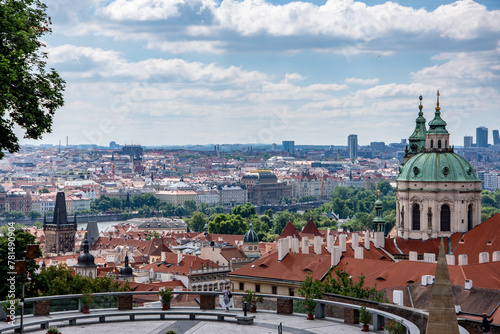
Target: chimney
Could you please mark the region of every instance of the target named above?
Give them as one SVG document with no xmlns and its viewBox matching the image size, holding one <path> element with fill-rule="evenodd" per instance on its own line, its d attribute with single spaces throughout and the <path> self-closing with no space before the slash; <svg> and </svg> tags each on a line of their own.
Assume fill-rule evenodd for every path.
<svg viewBox="0 0 500 334">
<path fill-rule="evenodd" d="M 459 254 L 458 261 L 459 265 L 463 266 L 464 265 L 468 265 L 468 258 L 467 254 L 461 254 L 460 256 Z"/>
<path fill-rule="evenodd" d="M 161 262 L 164 262 L 166 259 L 166 251 L 162 251 L 161 254 Z"/>
<path fill-rule="evenodd" d="M 303 237 L 302 240 L 302 253 L 305 254 L 309 254 L 309 244 L 308 237 Z"/>
<path fill-rule="evenodd" d="M 431 263 L 436 263 L 436 255 L 433 253 L 424 253 L 424 262 Z"/>
<path fill-rule="evenodd" d="M 320 255 L 321 255 L 322 250 L 321 243 L 321 237 L 319 236 L 315 236 L 314 241 L 314 253 Z"/>
<path fill-rule="evenodd" d="M 446 261 L 448 266 L 453 265 L 455 265 L 455 256 L 452 254 L 446 254 Z"/>
<path fill-rule="evenodd" d="M 177 263 L 179 264 L 181 261 L 182 263 L 183 255 L 181 251 L 179 251 L 177 255 Z"/>
<path fill-rule="evenodd" d="M 394 290 L 393 293 L 393 303 L 400 306 L 404 306 L 404 302 L 403 304 L 404 298 L 403 291 L 401 290 Z"/>
<path fill-rule="evenodd" d="M 485 263 L 489 262 L 489 253 L 487 252 L 482 252 L 480 253 L 479 254 L 479 263 Z"/>
<path fill-rule="evenodd" d="M 330 253 L 332 252 L 332 248 L 334 244 L 334 239 L 333 235 L 329 235 L 328 233 L 327 238 L 327 249 Z"/>
<path fill-rule="evenodd" d="M 473 281 L 469 279 L 466 279 L 465 282 L 465 290 L 471 290 L 473 286 Z"/>
<path fill-rule="evenodd" d="M 418 261 L 418 253 L 414 251 L 410 251 L 409 254 L 409 261 Z"/>
<path fill-rule="evenodd" d="M 287 243 L 289 250 L 290 251 L 292 247 L 292 236 L 288 236 L 287 239 Z"/>
<path fill-rule="evenodd" d="M 384 232 L 374 232 L 374 244 L 376 248 L 381 248 L 385 247 L 385 241 Z"/>
<path fill-rule="evenodd" d="M 364 257 L 364 248 L 362 247 L 358 247 L 354 249 L 355 252 L 354 257 L 357 259 L 363 259 Z"/>
<path fill-rule="evenodd" d="M 289 251 L 288 243 L 288 239 L 280 239 L 278 242 L 278 261 L 282 261 Z"/>
<path fill-rule="evenodd" d="M 370 248 L 370 233 L 367 229 L 367 231 L 365 231 L 364 240 L 364 244 L 366 249 L 369 250 Z"/>
<path fill-rule="evenodd" d="M 500 251 L 494 251 L 492 255 L 492 262 L 496 262 L 500 261 Z"/>
<path fill-rule="evenodd" d="M 292 253 L 299 253 L 299 242 L 298 238 L 292 238 Z"/>
<path fill-rule="evenodd" d="M 346 234 L 340 234 L 339 237 L 339 245 L 342 252 L 346 252 Z"/>
<path fill-rule="evenodd" d="M 359 247 L 359 238 L 358 233 L 352 233 L 352 243 L 351 245 L 353 250 L 354 250 Z"/>
<path fill-rule="evenodd" d="M 421 282 L 421 286 L 427 286 L 427 276 L 429 275 L 422 275 Z"/>
<path fill-rule="evenodd" d="M 342 254 L 341 250 L 339 246 L 334 246 L 333 248 L 332 246 L 331 259 L 331 266 L 334 267 L 338 265 L 340 261 Z"/>
</svg>

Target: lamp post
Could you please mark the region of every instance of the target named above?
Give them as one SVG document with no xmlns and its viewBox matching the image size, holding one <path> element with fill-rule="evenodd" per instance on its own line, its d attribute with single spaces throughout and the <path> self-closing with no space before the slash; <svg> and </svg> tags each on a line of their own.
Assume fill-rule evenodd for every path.
<svg viewBox="0 0 500 334">
<path fill-rule="evenodd" d="M 19 333 L 23 334 L 23 327 L 24 307 L 25 289 L 25 285 L 31 281 L 31 277 L 28 277 L 28 272 L 26 269 L 27 263 L 34 261 L 33 259 L 37 257 L 39 253 L 39 244 L 28 244 L 25 253 L 25 259 L 21 260 L 15 260 L 15 267 L 14 271 L 17 275 L 21 276 L 22 286 L 22 292 L 20 301 L 21 309 L 20 326 Z"/>
</svg>

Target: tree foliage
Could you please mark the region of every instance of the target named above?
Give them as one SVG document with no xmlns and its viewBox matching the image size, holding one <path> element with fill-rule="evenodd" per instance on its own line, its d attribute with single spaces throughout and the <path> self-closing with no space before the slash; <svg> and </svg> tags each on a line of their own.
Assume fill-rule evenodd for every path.
<svg viewBox="0 0 500 334">
<path fill-rule="evenodd" d="M 42 50 L 44 46 L 39 39 L 50 31 L 51 20 L 46 13 L 46 5 L 38 0 L 2 0 L 0 7 L 0 158 L 4 157 L 1 151 L 7 149 L 12 154 L 20 149 L 19 140 L 13 129 L 17 126 L 23 130 L 25 138 L 40 139 L 44 133 L 51 132 L 51 128 L 55 111 L 64 104 L 63 94 L 65 83 L 54 69 L 46 69 L 46 63 L 47 53 Z"/>
<path fill-rule="evenodd" d="M 227 215 L 225 214 L 218 214 L 208 223 L 209 233 L 216 234 L 235 234 L 240 235 L 246 233 L 248 227 L 247 225 L 241 216 L 232 214 Z"/>
</svg>

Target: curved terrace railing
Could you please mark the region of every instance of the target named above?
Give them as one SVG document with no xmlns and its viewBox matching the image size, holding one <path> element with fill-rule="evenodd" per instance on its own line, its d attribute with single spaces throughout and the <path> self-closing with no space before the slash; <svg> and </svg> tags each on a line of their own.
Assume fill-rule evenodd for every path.
<svg viewBox="0 0 500 334">
<path fill-rule="evenodd" d="M 29 319 L 35 319 L 36 317 L 50 314 L 55 315 L 63 312 L 58 312 L 50 311 L 50 307 L 51 301 L 69 299 L 73 299 L 73 302 L 66 305 L 70 308 L 62 310 L 66 316 L 69 311 L 79 311 L 83 308 L 80 300 L 81 294 L 74 294 L 72 295 L 61 295 L 29 298 L 25 298 L 25 305 L 33 304 L 33 310 L 32 315 L 28 315 Z M 321 299 L 314 299 L 318 304 L 315 314 L 318 319 L 326 318 L 326 308 L 331 307 L 340 308 L 344 310 L 344 322 L 348 323 L 357 324 L 359 311 L 362 306 L 353 304 Z M 101 309 L 106 311 L 113 310 L 143 310 L 149 308 L 141 307 L 133 307 L 133 297 L 143 295 L 157 295 L 158 291 L 149 291 L 137 292 L 131 291 L 129 292 L 114 292 L 94 293 L 96 301 L 102 297 L 113 297 L 117 299 L 117 307 Z M 384 311 L 368 307 L 366 309 L 373 315 L 373 328 L 378 330 L 383 328 L 386 320 L 391 320 L 402 321 L 407 333 L 414 334 L 420 333 L 419 329 L 413 322 L 400 316 Z M 276 301 L 275 308 L 277 314 L 293 314 L 293 301 L 304 301 L 304 297 L 285 296 L 270 294 L 256 294 L 266 300 L 271 301 Z M 224 292 L 212 291 L 208 292 L 192 291 L 174 291 L 173 295 L 195 295 L 199 296 L 199 309 L 215 309 L 217 304 L 216 297 Z M 241 306 L 240 302 L 245 293 L 233 292 L 233 300 L 237 300 L 236 305 Z M 175 301 L 171 305 L 173 310 L 181 309 L 184 307 L 177 307 Z M 99 308 L 92 308 L 92 314 L 99 315 Z M 27 311 L 31 309 L 28 306 Z M 78 299 L 78 303 L 74 300 Z"/>
</svg>

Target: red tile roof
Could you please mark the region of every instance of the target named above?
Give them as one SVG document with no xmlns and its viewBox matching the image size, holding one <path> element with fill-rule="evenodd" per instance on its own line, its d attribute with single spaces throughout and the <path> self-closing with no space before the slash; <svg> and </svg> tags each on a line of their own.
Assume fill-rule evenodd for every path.
<svg viewBox="0 0 500 334">
<path fill-rule="evenodd" d="M 299 233 L 295 228 L 291 222 L 289 221 L 286 225 L 284 229 L 282 231 L 280 235 L 276 240 L 289 237 L 288 236 L 300 238 L 298 239 L 301 240 L 301 237 Z"/>
<path fill-rule="evenodd" d="M 301 237 L 307 236 L 308 237 L 320 236 L 322 235 L 316 226 L 311 218 L 300 233 Z"/>
<path fill-rule="evenodd" d="M 301 282 L 304 280 L 308 272 L 312 272 L 313 279 L 321 279 L 330 268 L 330 254 L 317 255 L 315 254 L 289 253 L 280 263 L 278 260 L 278 253 L 276 252 L 265 257 L 255 261 L 241 268 L 234 271 L 228 276 L 235 275 L 253 277 L 258 277 L 281 280 Z"/>
</svg>

